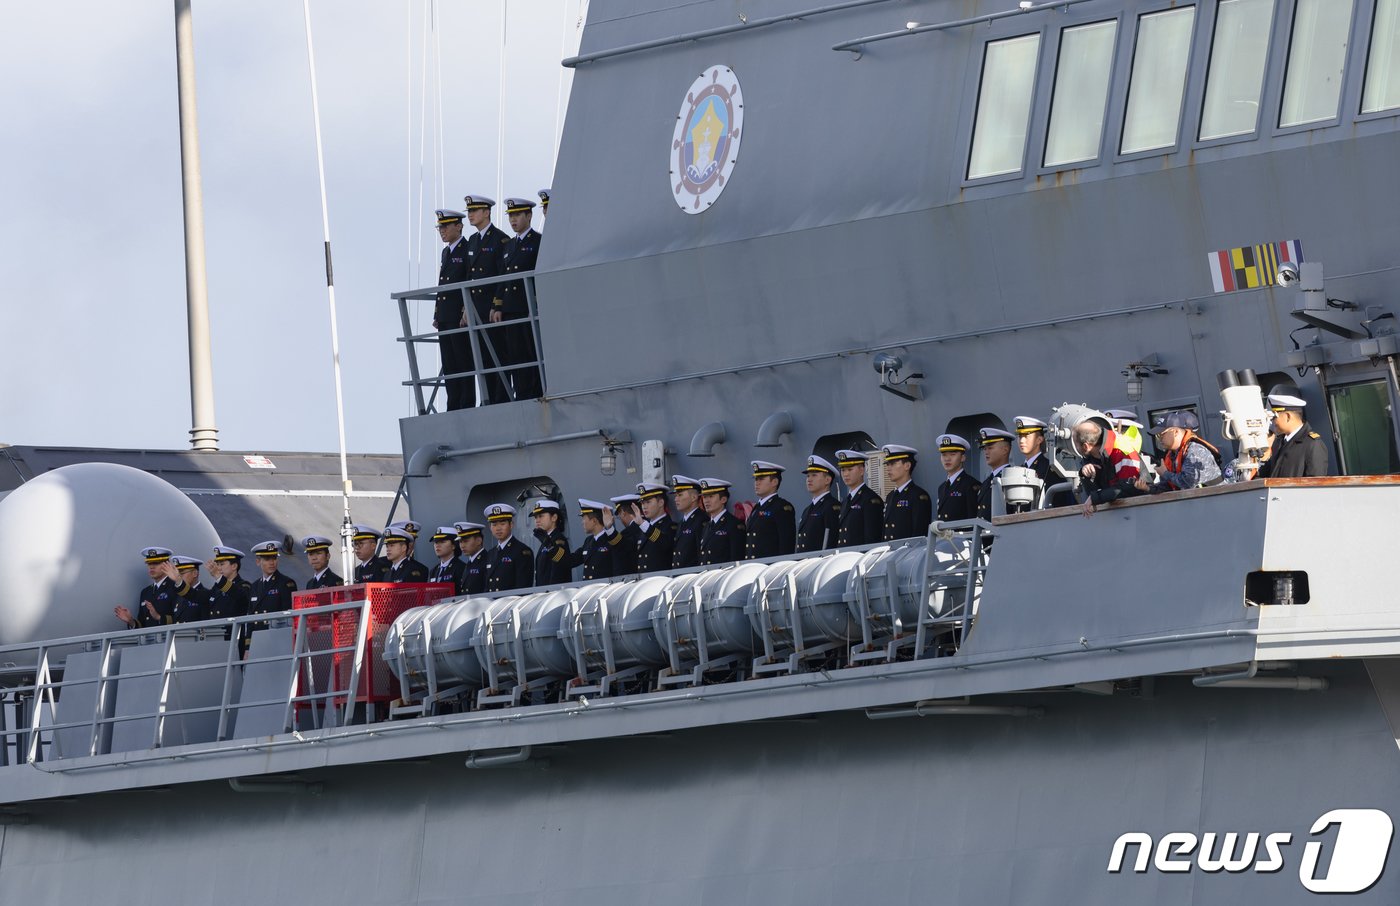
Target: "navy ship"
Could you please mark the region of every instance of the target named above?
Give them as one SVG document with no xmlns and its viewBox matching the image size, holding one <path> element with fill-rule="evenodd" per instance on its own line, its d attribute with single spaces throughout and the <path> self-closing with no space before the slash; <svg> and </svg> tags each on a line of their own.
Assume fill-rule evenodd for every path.
<svg viewBox="0 0 1400 906">
<path fill-rule="evenodd" d="M 1244 479 L 1263 451 L 1264 392 L 1298 396 L 1331 461 L 1330 477 L 1246 479 L 1082 509 L 1047 506 L 1050 487 L 1002 482 L 993 518 L 936 522 L 919 538 L 462 598 L 353 588 L 301 597 L 295 616 L 256 634 L 247 662 L 221 624 L 19 640 L 5 647 L 0 883 L 6 901 L 497 903 L 1215 903 L 1395 902 L 1400 881 L 1388 861 L 1400 796 L 1400 613 L 1384 555 L 1400 506 L 1395 322 L 1400 206 L 1391 169 L 1400 155 L 1400 2 L 1393 0 L 1006 1 L 669 3 L 594 0 L 578 57 L 541 252 L 524 283 L 542 395 L 447 412 L 434 334 L 413 334 L 411 316 L 444 293 L 498 285 L 502 279 L 394 291 L 417 414 L 401 421 L 404 497 L 423 526 L 480 520 L 489 504 L 606 499 L 679 474 L 731 480 L 741 499 L 755 459 L 799 471 L 808 458 L 901 443 L 922 451 L 914 480 L 935 487 L 938 438 L 1042 419 L 1064 483 L 1074 485 L 1073 427 L 1120 407 L 1144 424 L 1188 410 Z M 486 328 L 472 321 L 477 385 L 504 371 Z"/>
</svg>

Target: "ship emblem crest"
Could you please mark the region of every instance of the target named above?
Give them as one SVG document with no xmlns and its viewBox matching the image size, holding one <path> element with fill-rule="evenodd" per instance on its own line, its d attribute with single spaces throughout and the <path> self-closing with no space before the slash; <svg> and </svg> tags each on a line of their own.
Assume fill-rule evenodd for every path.
<svg viewBox="0 0 1400 906">
<path fill-rule="evenodd" d="M 695 214 L 704 211 L 716 201 L 728 181 L 738 157 L 743 114 L 741 90 L 736 75 L 726 66 L 710 66 L 691 85 L 677 115 L 671 153 L 670 173 L 675 201 L 684 213 Z"/>
</svg>

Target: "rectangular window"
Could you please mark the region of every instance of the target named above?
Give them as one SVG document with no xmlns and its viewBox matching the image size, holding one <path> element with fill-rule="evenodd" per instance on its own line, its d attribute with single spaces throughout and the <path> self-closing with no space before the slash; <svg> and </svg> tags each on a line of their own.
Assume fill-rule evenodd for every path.
<svg viewBox="0 0 1400 906">
<path fill-rule="evenodd" d="M 1370 113 L 1400 107 L 1400 0 L 1377 0 L 1363 98 L 1362 113 Z"/>
<path fill-rule="evenodd" d="M 1350 27 L 1353 0 L 1297 0 L 1284 89 L 1280 126 L 1287 127 L 1333 119 L 1337 116 Z"/>
<path fill-rule="evenodd" d="M 1096 159 L 1099 154 L 1117 25 L 1116 19 L 1088 25 L 1064 29 L 1062 33 L 1044 162 L 1044 166 L 1051 167 Z"/>
<path fill-rule="evenodd" d="M 1329 406 L 1340 447 L 1340 475 L 1371 475 L 1392 474 L 1400 469 L 1400 455 L 1397 451 L 1389 391 L 1386 380 L 1379 380 L 1329 388 Z"/>
<path fill-rule="evenodd" d="M 987 44 L 981 81 L 968 176 L 972 179 L 1015 173 L 1022 170 L 1040 36 L 1034 34 Z"/>
<path fill-rule="evenodd" d="M 1199 138 L 1206 140 L 1253 133 L 1256 129 L 1275 0 L 1219 0 Z"/>
<path fill-rule="evenodd" d="M 1139 17 L 1137 40 L 1132 69 L 1121 150 L 1125 154 L 1172 147 L 1176 144 L 1188 64 L 1195 8 L 1186 7 Z"/>
</svg>

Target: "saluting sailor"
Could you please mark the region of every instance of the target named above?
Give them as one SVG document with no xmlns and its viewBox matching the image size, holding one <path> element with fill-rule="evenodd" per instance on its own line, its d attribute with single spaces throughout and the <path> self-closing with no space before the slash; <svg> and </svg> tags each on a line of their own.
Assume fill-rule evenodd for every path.
<svg viewBox="0 0 1400 906">
<path fill-rule="evenodd" d="M 114 615 L 130 628 L 144 628 L 167 624 L 174 621 L 175 608 L 179 598 L 177 591 L 178 575 L 173 565 L 168 564 L 174 552 L 165 547 L 148 547 L 141 550 L 141 555 L 147 567 L 151 583 L 140 591 L 135 611 L 123 605 L 114 607 Z"/>
<path fill-rule="evenodd" d="M 383 581 L 396 584 L 409 583 L 426 583 L 429 579 L 429 573 L 426 566 L 410 556 L 410 547 L 413 543 L 415 534 L 409 526 L 417 523 L 406 522 L 394 524 L 385 528 L 383 539 L 386 558 L 390 561 L 390 566 Z"/>
<path fill-rule="evenodd" d="M 837 546 L 844 547 L 868 544 L 880 541 L 883 537 L 884 501 L 865 483 L 867 462 L 864 454 L 854 450 L 845 449 L 836 451 L 837 462 L 843 482 L 847 489 L 847 497 L 841 509 L 838 527 Z"/>
<path fill-rule="evenodd" d="M 330 559 L 331 539 L 325 536 L 311 535 L 303 539 L 302 543 L 307 560 L 313 574 L 306 584 L 307 590 L 341 586 L 345 582 L 329 566 Z"/>
<path fill-rule="evenodd" d="M 530 513 L 535 522 L 534 535 L 541 543 L 534 560 L 534 585 L 538 587 L 568 582 L 572 580 L 572 569 L 567 561 L 570 553 L 568 540 L 560 525 L 560 508 L 556 500 L 540 499 L 534 505 Z"/>
<path fill-rule="evenodd" d="M 611 497 L 610 501 L 614 506 L 615 519 L 623 523 L 620 530 L 614 525 L 615 531 L 608 536 L 608 542 L 613 551 L 612 555 L 614 576 L 630 575 L 637 572 L 637 556 L 642 537 L 642 532 L 640 527 L 641 515 L 639 509 L 640 495 L 630 493 Z"/>
<path fill-rule="evenodd" d="M 1042 420 L 1026 416 L 1018 416 L 1013 419 L 1019 451 L 1025 458 L 1023 466 L 1030 469 L 1044 482 L 1046 487 L 1050 487 L 1052 470 L 1050 461 L 1044 451 L 1046 423 Z"/>
<path fill-rule="evenodd" d="M 206 568 L 215 579 L 205 609 L 204 619 L 224 619 L 246 615 L 249 611 L 252 585 L 240 575 L 241 562 L 244 555 L 242 551 L 228 546 L 215 546 L 213 558 L 206 563 Z"/>
<path fill-rule="evenodd" d="M 637 572 L 643 573 L 670 569 L 673 558 L 675 533 L 675 527 L 666 509 L 666 485 L 654 482 L 645 481 L 636 485 L 643 517 L 639 525 L 641 535 L 636 561 Z"/>
<path fill-rule="evenodd" d="M 514 507 L 504 503 L 494 503 L 487 507 L 484 512 L 491 532 L 497 543 L 488 556 L 486 568 L 486 591 L 491 592 L 529 588 L 534 578 L 533 555 L 527 546 L 513 536 Z"/>
<path fill-rule="evenodd" d="M 352 527 L 352 542 L 353 552 L 357 560 L 354 573 L 354 583 L 384 582 L 390 565 L 388 559 L 375 553 L 382 532 L 372 526 L 355 523 Z"/>
<path fill-rule="evenodd" d="M 197 557 L 175 555 L 170 561 L 178 572 L 177 585 L 177 593 L 181 599 L 175 605 L 174 620 L 180 623 L 196 622 L 209 618 L 204 615 L 210 595 L 209 590 L 200 584 L 199 573 L 201 562 Z"/>
<path fill-rule="evenodd" d="M 702 478 L 699 483 L 702 506 L 707 516 L 701 536 L 699 558 L 699 565 L 710 565 L 734 562 L 743 559 L 746 546 L 746 525 L 728 510 L 731 483 L 718 478 Z"/>
<path fill-rule="evenodd" d="M 465 565 L 459 558 L 458 531 L 455 526 L 439 526 L 431 538 L 438 561 L 437 565 L 431 571 L 429 581 L 435 583 L 448 583 L 452 585 L 454 593 L 459 593 Z"/>
<path fill-rule="evenodd" d="M 1306 403 L 1302 398 L 1285 393 L 1275 392 L 1268 395 L 1267 400 L 1273 414 L 1272 431 L 1276 434 L 1265 460 L 1258 470 L 1257 477 L 1264 478 L 1314 477 L 1330 475 L 1329 456 L 1321 435 L 1311 429 L 1303 416 Z"/>
<path fill-rule="evenodd" d="M 963 470 L 969 445 L 967 440 L 958 435 L 944 434 L 939 436 L 938 441 L 942 466 L 947 477 L 939 486 L 937 492 L 937 519 L 942 522 L 969 519 L 976 515 L 980 483 Z"/>
<path fill-rule="evenodd" d="M 464 564 L 458 587 L 458 594 L 479 594 L 485 591 L 487 558 L 484 552 L 484 525 L 465 521 L 454 523 L 460 551 L 460 560 Z"/>
<path fill-rule="evenodd" d="M 765 461 L 752 461 L 753 486 L 758 502 L 750 512 L 746 524 L 746 541 L 745 560 L 793 554 L 796 542 L 796 515 L 794 505 L 778 495 L 784 466 Z"/>
<path fill-rule="evenodd" d="M 917 463 L 918 450 L 910 446 L 898 444 L 886 444 L 881 447 L 887 488 L 891 488 L 884 501 L 883 540 L 892 540 L 925 535 L 932 520 L 932 501 L 927 491 L 912 481 L 912 473 Z"/>
<path fill-rule="evenodd" d="M 672 481 L 673 499 L 677 513 L 675 539 L 671 569 L 688 568 L 699 565 L 701 536 L 707 519 L 700 507 L 700 486 L 696 479 L 681 475 L 674 475 Z"/>
<path fill-rule="evenodd" d="M 977 498 L 977 513 L 980 518 L 990 521 L 992 514 L 993 494 L 998 492 L 994 482 L 1010 463 L 1011 444 L 1015 437 L 1011 432 L 1002 429 L 986 427 L 979 430 L 979 441 L 988 471 L 986 477 L 979 487 Z"/>
<path fill-rule="evenodd" d="M 840 526 L 840 504 L 831 492 L 831 488 L 837 474 L 837 468 L 824 458 L 815 454 L 808 457 L 804 472 L 807 490 L 812 500 L 802 513 L 797 531 L 796 552 L 804 552 L 836 547 Z"/>
<path fill-rule="evenodd" d="M 613 530 L 611 508 L 601 502 L 589 499 L 578 498 L 578 511 L 585 537 L 583 544 L 575 551 L 570 554 L 566 562 L 571 570 L 575 566 L 583 566 L 583 581 L 611 578 L 614 574 L 612 559 L 612 548 L 609 543 L 609 534 L 616 534 Z"/>
</svg>

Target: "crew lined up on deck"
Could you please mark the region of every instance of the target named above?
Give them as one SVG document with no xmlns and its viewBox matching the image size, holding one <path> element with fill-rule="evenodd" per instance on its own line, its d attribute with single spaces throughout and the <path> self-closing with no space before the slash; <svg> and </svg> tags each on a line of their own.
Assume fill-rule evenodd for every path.
<svg viewBox="0 0 1400 906">
<path fill-rule="evenodd" d="M 438 527 L 430 537 L 437 562 L 429 568 L 412 556 L 422 526 L 414 520 L 395 522 L 382 531 L 362 523 L 351 526 L 355 582 L 450 583 L 458 596 L 568 583 L 579 566 L 585 581 L 664 570 L 689 568 L 924 536 L 931 523 L 991 517 L 996 480 L 1010 464 L 1013 444 L 1021 451 L 1022 463 L 1049 487 L 1056 479 L 1045 451 L 1045 421 L 1018 415 L 1013 430 L 983 427 L 976 438 L 987 468 L 987 479 L 979 482 L 963 469 L 973 444 L 955 433 L 938 435 L 937 446 L 945 477 L 932 495 L 912 480 L 920 452 L 914 447 L 890 442 L 879 449 L 888 495 L 883 500 L 865 481 L 869 453 L 837 449 L 835 463 L 813 453 L 802 468 L 809 500 L 801 514 L 780 492 L 786 466 L 761 459 L 750 462 L 755 499 L 744 519 L 730 510 L 732 483 L 719 478 L 673 475 L 670 485 L 647 481 L 607 502 L 579 497 L 578 514 L 585 541 L 571 548 L 558 501 L 538 499 L 529 512 L 540 547 L 535 552 L 514 536 L 515 506 L 495 502 L 484 509 L 485 524 L 464 521 Z M 1079 457 L 1084 516 L 1092 515 L 1100 505 L 1131 496 L 1211 486 L 1224 480 L 1219 451 L 1198 434 L 1199 420 L 1187 410 L 1163 413 L 1149 431 L 1166 453 L 1154 481 L 1144 476 L 1141 429 L 1129 411 L 1107 410 L 1104 421 L 1089 418 L 1072 429 L 1073 447 Z M 280 544 L 270 540 L 251 547 L 262 575 L 251 583 L 240 575 L 243 551 L 219 545 L 204 566 L 212 578 L 208 587 L 200 583 L 200 559 L 154 545 L 140 551 L 152 582 L 138 594 L 136 607 L 116 606 L 113 614 L 131 629 L 289 610 L 297 583 L 279 572 Z M 1259 477 L 1309 477 L 1329 474 L 1327 450 L 1303 418 L 1304 400 L 1279 392 L 1268 394 L 1276 437 L 1259 470 Z M 307 590 L 345 584 L 329 567 L 332 539 L 312 534 L 301 541 L 312 574 Z M 259 620 L 245 625 L 239 646 L 246 653 L 250 634 L 270 625 Z M 846 489 L 843 499 L 832 492 L 838 477 Z M 496 544 L 488 549 L 483 538 L 488 529 Z"/>
<path fill-rule="evenodd" d="M 523 280 L 470 287 L 471 310 L 464 303 L 461 290 L 437 294 L 433 323 L 434 330 L 447 331 L 468 327 L 473 322 L 488 329 L 438 336 L 443 375 L 467 374 L 446 379 L 447 409 L 454 410 L 477 405 L 476 379 L 468 374 L 478 368 L 487 370 L 484 379 L 488 403 L 537 398 L 543 393 L 539 367 L 525 364 L 539 360 L 534 331 L 528 319 L 531 310 Z M 435 212 L 439 235 L 443 243 L 438 286 L 534 270 L 542 235 L 531 225 L 536 202 L 527 198 L 507 198 L 504 205 L 513 234 L 508 235 L 491 222 L 491 212 L 497 201 L 481 194 L 464 196 L 464 211 L 440 209 Z M 542 188 L 537 194 L 541 213 L 546 214 L 551 192 Z M 464 238 L 464 220 L 474 229 Z"/>
</svg>

